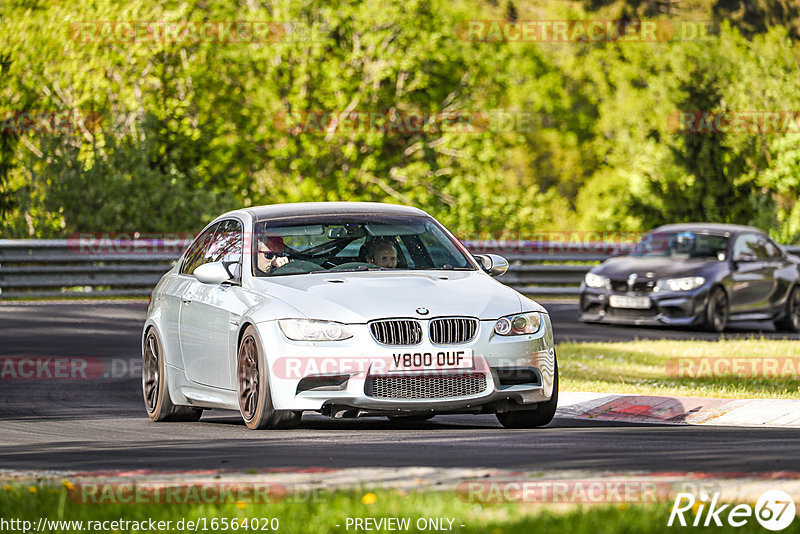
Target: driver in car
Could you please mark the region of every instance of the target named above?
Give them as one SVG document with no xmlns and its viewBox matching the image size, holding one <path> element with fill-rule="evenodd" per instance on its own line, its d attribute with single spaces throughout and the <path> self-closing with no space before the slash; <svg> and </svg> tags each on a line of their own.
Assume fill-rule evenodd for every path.
<svg viewBox="0 0 800 534">
<path fill-rule="evenodd" d="M 290 259 L 284 254 L 285 246 L 283 239 L 278 236 L 259 236 L 257 246 L 257 262 L 256 267 L 260 274 L 268 275 L 274 270 L 288 263 Z"/>
<path fill-rule="evenodd" d="M 396 268 L 398 261 L 398 254 L 394 244 L 387 240 L 377 240 L 370 244 L 366 254 L 366 259 L 368 262 L 383 268 Z"/>
</svg>

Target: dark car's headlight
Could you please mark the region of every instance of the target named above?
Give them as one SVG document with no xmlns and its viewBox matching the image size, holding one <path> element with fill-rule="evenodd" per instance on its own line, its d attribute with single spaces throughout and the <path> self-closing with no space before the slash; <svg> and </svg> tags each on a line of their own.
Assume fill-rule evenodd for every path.
<svg viewBox="0 0 800 534">
<path fill-rule="evenodd" d="M 594 288 L 603 288 L 610 289 L 610 280 L 606 277 L 592 273 L 591 272 L 586 274 L 584 280 L 587 287 Z"/>
<path fill-rule="evenodd" d="M 683 291 L 690 291 L 700 287 L 707 281 L 702 277 L 682 277 L 680 278 L 662 279 L 658 281 L 656 286 L 655 291 L 664 290 L 674 291 L 678 292 Z"/>
<path fill-rule="evenodd" d="M 503 317 L 498 319 L 493 330 L 496 334 L 506 336 L 532 334 L 536 333 L 541 328 L 542 320 L 540 312 L 529 312 Z"/>
<path fill-rule="evenodd" d="M 281 330 L 287 338 L 297 341 L 335 341 L 348 339 L 353 337 L 353 333 L 346 325 L 337 322 L 301 319 L 283 319 L 278 321 Z"/>
</svg>

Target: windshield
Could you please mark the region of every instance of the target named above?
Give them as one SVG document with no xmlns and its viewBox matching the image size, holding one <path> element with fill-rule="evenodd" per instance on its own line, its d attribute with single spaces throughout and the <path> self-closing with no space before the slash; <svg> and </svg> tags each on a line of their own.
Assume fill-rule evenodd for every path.
<svg viewBox="0 0 800 534">
<path fill-rule="evenodd" d="M 729 237 L 718 235 L 682 231 L 680 232 L 653 232 L 645 236 L 636 246 L 630 256 L 667 257 L 678 259 L 688 259 L 697 258 L 724 261 L 728 255 Z"/>
<path fill-rule="evenodd" d="M 254 249 L 253 274 L 260 277 L 326 272 L 378 271 L 383 270 L 476 270 L 474 266 L 457 243 L 453 241 L 435 221 L 424 218 L 371 215 L 365 216 L 334 217 L 330 216 L 309 217 L 297 222 L 275 221 L 257 221 L 254 225 Z"/>
</svg>

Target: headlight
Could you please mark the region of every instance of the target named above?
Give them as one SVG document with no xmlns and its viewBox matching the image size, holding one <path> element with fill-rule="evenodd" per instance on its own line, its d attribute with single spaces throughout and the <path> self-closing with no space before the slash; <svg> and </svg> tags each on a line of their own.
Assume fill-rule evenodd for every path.
<svg viewBox="0 0 800 534">
<path fill-rule="evenodd" d="M 313 320 L 301 319 L 284 319 L 278 321 L 281 330 L 287 338 L 298 341 L 333 341 L 344 340 L 352 337 L 354 333 L 345 325 L 337 322 Z"/>
<path fill-rule="evenodd" d="M 702 277 L 681 277 L 683 278 L 663 279 L 658 281 L 656 288 L 656 290 L 665 289 L 672 291 L 691 291 L 703 285 L 706 280 Z"/>
<path fill-rule="evenodd" d="M 536 333 L 540 328 L 542 322 L 540 312 L 530 312 L 528 313 L 518 314 L 500 318 L 496 323 L 494 329 L 495 333 L 505 336 L 512 335 L 520 335 Z"/>
<path fill-rule="evenodd" d="M 587 273 L 585 276 L 585 283 L 587 287 L 596 288 L 609 288 L 610 284 L 609 279 L 603 276 L 592 273 Z"/>
</svg>

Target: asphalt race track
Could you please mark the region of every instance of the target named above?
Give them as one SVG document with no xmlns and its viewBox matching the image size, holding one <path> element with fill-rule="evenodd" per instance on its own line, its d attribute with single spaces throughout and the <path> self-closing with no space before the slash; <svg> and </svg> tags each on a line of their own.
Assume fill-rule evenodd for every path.
<svg viewBox="0 0 800 534">
<path fill-rule="evenodd" d="M 164 470 L 395 466 L 488 467 L 534 470 L 565 469 L 748 472 L 800 471 L 796 430 L 638 425 L 557 418 L 548 428 L 533 430 L 504 430 L 493 416 L 440 416 L 427 423 L 399 424 L 382 419 L 336 420 L 305 414 L 301 428 L 283 431 L 249 431 L 235 412 L 217 411 L 206 412 L 199 423 L 151 423 L 143 411 L 138 371 L 140 332 L 146 309 L 146 302 L 120 301 L 101 303 L 33 303 L 0 305 L 0 357 L 82 357 L 103 360 L 105 373 L 96 379 L 70 380 L 0 379 L 0 469 L 51 469 L 71 471 L 140 468 Z M 557 302 L 546 304 L 553 318 L 557 341 L 613 341 L 652 338 L 679 338 L 715 339 L 711 334 L 664 328 L 631 328 L 577 323 L 575 303 Z M 772 332 L 771 324 L 739 325 L 724 334 L 728 337 L 763 335 L 767 337 L 786 336 Z"/>
</svg>

